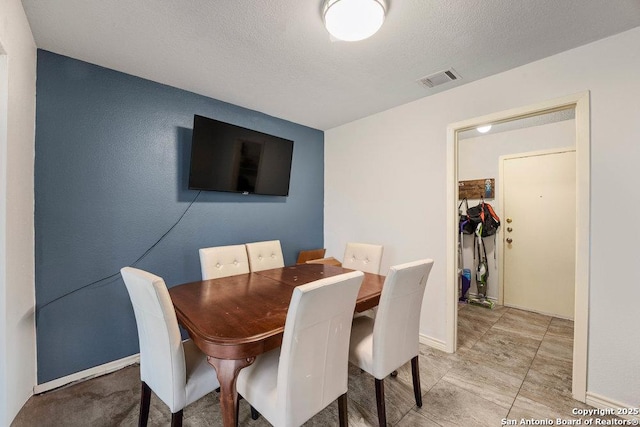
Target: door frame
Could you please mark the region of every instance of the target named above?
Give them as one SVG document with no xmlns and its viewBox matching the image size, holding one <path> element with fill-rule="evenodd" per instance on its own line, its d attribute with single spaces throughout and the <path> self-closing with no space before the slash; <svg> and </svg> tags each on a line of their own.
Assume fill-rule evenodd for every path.
<svg viewBox="0 0 640 427">
<path fill-rule="evenodd" d="M 505 211 L 504 204 L 504 161 L 507 160 L 528 157 L 534 157 L 553 154 L 559 154 L 569 152 L 576 152 L 576 148 L 572 145 L 571 147 L 544 149 L 513 154 L 501 155 L 498 160 L 499 164 L 498 196 L 498 203 L 499 211 L 503 216 Z M 504 258 L 505 254 L 504 247 L 504 227 L 500 227 L 497 233 L 496 246 L 496 250 L 500 254 L 497 258 L 498 270 L 500 274 L 498 277 L 498 299 L 497 303 L 504 306 Z M 577 195 L 577 187 L 576 192 Z"/>
<path fill-rule="evenodd" d="M 463 131 L 489 124 L 497 124 L 567 109 L 575 109 L 576 139 L 575 143 L 576 161 L 576 257 L 573 362 L 572 389 L 573 398 L 582 402 L 586 402 L 589 303 L 590 237 L 590 94 L 589 90 L 523 107 L 515 108 L 454 123 L 447 126 L 447 172 L 446 191 L 447 195 L 446 240 L 446 259 L 445 350 L 454 354 L 457 346 L 458 264 L 457 250 L 458 226 L 457 198 L 458 184 L 458 134 Z"/>
</svg>

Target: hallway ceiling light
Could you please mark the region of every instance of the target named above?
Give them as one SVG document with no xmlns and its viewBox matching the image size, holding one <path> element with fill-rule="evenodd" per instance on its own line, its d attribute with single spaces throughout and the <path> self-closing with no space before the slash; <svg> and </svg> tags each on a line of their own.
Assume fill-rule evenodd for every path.
<svg viewBox="0 0 640 427">
<path fill-rule="evenodd" d="M 325 26 L 330 34 L 339 40 L 348 41 L 357 41 L 365 39 L 376 33 L 380 28 L 384 22 L 386 10 L 386 5 L 385 0 L 325 0 L 323 15 Z"/>
<path fill-rule="evenodd" d="M 492 127 L 492 125 L 490 123 L 489 125 L 481 126 L 477 127 L 477 131 L 481 133 L 487 133 Z"/>
</svg>

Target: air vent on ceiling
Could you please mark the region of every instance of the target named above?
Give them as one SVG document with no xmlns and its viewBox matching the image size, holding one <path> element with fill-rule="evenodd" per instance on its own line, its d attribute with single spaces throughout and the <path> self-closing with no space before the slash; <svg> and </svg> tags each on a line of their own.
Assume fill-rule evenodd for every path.
<svg viewBox="0 0 640 427">
<path fill-rule="evenodd" d="M 438 72 L 422 78 L 418 80 L 419 83 L 427 87 L 431 88 L 442 84 L 461 79 L 461 77 L 452 67 L 451 69 Z"/>
</svg>

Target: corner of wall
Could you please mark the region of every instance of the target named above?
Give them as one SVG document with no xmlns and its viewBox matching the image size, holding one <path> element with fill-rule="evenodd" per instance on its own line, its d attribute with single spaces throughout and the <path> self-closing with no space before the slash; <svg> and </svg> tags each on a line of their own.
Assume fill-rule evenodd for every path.
<svg viewBox="0 0 640 427">
<path fill-rule="evenodd" d="M 3 347 L 0 353 L 0 425 L 9 425 L 32 394 L 36 376 L 35 325 L 34 311 L 35 303 L 34 272 L 34 188 L 35 116 L 36 46 L 20 0 L 10 0 L 0 3 L 0 14 L 3 18 L 0 28 L 0 51 L 3 57 L 0 61 L 0 95 L 0 168 L 0 301 L 0 342 L 12 344 Z"/>
</svg>

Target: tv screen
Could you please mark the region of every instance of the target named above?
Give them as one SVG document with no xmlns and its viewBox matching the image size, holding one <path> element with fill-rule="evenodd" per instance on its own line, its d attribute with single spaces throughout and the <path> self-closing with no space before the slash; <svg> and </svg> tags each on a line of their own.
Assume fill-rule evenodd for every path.
<svg viewBox="0 0 640 427">
<path fill-rule="evenodd" d="M 281 196 L 288 196 L 293 147 L 293 141 L 197 115 L 194 115 L 189 181 L 189 189 L 234 192 Z"/>
</svg>

